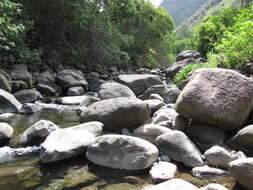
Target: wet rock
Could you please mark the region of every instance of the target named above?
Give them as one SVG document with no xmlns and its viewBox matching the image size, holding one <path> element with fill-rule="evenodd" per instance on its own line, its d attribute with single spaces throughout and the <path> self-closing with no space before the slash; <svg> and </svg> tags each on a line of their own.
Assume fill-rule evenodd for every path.
<svg viewBox="0 0 253 190">
<path fill-rule="evenodd" d="M 188 182 L 181 179 L 171 179 L 169 180 L 164 182 L 157 185 L 156 185 L 142 189 L 145 190 L 198 190 L 198 188 L 192 184 Z"/>
<path fill-rule="evenodd" d="M 213 146 L 213 147 L 207 150 L 204 154 L 205 157 L 208 163 L 208 164 L 213 166 L 226 168 L 226 167 L 228 163 L 241 157 L 245 157 L 246 156 L 242 153 L 238 152 L 231 152 L 222 147 L 218 146 Z"/>
<path fill-rule="evenodd" d="M 238 159 L 229 163 L 228 166 L 228 170 L 230 173 L 236 180 L 239 183 L 243 186 L 251 190 L 253 186 L 253 158 L 246 158 L 242 159 Z"/>
<path fill-rule="evenodd" d="M 12 90 L 12 80 L 9 74 L 4 71 L 5 70 L 0 69 L 0 89 L 2 89 L 8 92 L 11 92 Z"/>
<path fill-rule="evenodd" d="M 81 115 L 80 120 L 81 122 L 98 121 L 103 122 L 105 129 L 114 130 L 119 130 L 123 128 L 135 128 L 145 123 L 149 119 L 150 115 L 150 109 L 147 104 L 140 100 L 135 98 L 129 98 L 123 97 L 125 98 L 117 98 L 105 100 L 98 102 L 94 103 L 85 110 Z"/>
<path fill-rule="evenodd" d="M 15 97 L 6 91 L 5 91 L 1 89 L 0 90 L 0 105 L 1 105 L 0 109 L 0 113 L 18 113 L 22 105 L 21 104 Z"/>
<path fill-rule="evenodd" d="M 70 87 L 68 90 L 67 95 L 70 96 L 80 96 L 84 94 L 84 91 L 83 87 Z"/>
<path fill-rule="evenodd" d="M 192 58 L 196 59 L 201 58 L 201 54 L 198 52 L 194 50 L 188 50 L 181 52 L 177 57 L 177 61 L 186 60 L 184 59 Z"/>
<path fill-rule="evenodd" d="M 51 133 L 41 145 L 42 149 L 40 153 L 40 159 L 42 163 L 49 163 L 74 157 L 80 154 L 84 153 L 88 146 L 92 144 L 97 136 L 100 136 L 102 132 L 103 124 L 99 122 L 88 122 L 90 123 L 85 123 L 80 125 L 68 128 L 56 130 Z"/>
<path fill-rule="evenodd" d="M 164 97 L 165 91 L 165 86 L 163 85 L 155 85 L 150 87 L 143 93 L 143 94 L 138 97 L 139 98 L 143 100 L 149 99 L 151 94 L 157 94 L 161 96 L 162 97 Z"/>
<path fill-rule="evenodd" d="M 97 138 L 94 143 L 89 146 L 86 155 L 87 159 L 93 163 L 99 165 L 107 167 L 116 169 L 133 170 L 142 170 L 150 167 L 157 159 L 159 154 L 158 150 L 154 145 L 147 141 L 136 137 L 132 137 L 123 135 L 104 135 Z"/>
<path fill-rule="evenodd" d="M 58 72 L 55 79 L 57 84 L 61 86 L 62 88 L 67 89 L 71 87 L 75 87 L 80 86 L 84 88 L 86 90 L 88 90 L 88 84 L 86 80 L 85 80 L 82 72 L 78 70 L 63 70 L 59 72 Z"/>
<path fill-rule="evenodd" d="M 161 80 L 157 75 L 142 74 L 138 74 L 136 75 L 119 75 L 118 77 L 118 81 L 123 84 L 127 86 L 134 92 L 136 96 L 138 96 L 142 94 L 149 88 L 155 85 L 163 85 L 162 81 Z"/>
<path fill-rule="evenodd" d="M 145 103 L 150 107 L 151 111 L 151 116 L 158 110 L 163 106 L 165 106 L 165 103 L 163 101 L 156 99 L 150 99 L 148 100 L 144 100 L 143 102 Z"/>
<path fill-rule="evenodd" d="M 26 145 L 30 146 L 35 145 L 40 145 L 46 138 L 49 134 L 55 130 L 57 130 L 60 128 L 52 122 L 47 120 L 40 120 L 32 125 L 20 136 L 19 140 L 19 144 L 22 145 Z"/>
<path fill-rule="evenodd" d="M 213 69 L 200 69 L 194 72 L 191 79 L 180 94 L 177 100 L 176 105 L 176 111 L 180 114 L 188 118 L 204 123 L 213 125 L 225 131 L 234 131 L 239 129 L 241 125 L 245 122 L 253 106 L 253 84 L 252 79 L 246 77 L 238 72 L 226 69 L 219 69 L 221 68 Z"/>
<path fill-rule="evenodd" d="M 0 122 L 0 146 L 6 143 L 12 138 L 13 132 L 13 128 L 7 123 Z"/>
<path fill-rule="evenodd" d="M 156 144 L 161 151 L 167 155 L 172 159 L 176 161 L 184 163 L 186 166 L 193 167 L 203 166 L 204 164 L 203 160 L 202 159 L 201 154 L 198 149 L 192 142 L 183 132 L 179 131 L 171 131 L 171 132 L 164 134 L 156 138 Z"/>
<path fill-rule="evenodd" d="M 20 110 L 20 113 L 25 114 L 33 114 L 41 111 L 41 107 L 39 105 L 31 103 L 27 103 L 23 104 Z"/>
<path fill-rule="evenodd" d="M 191 170 L 192 175 L 195 177 L 204 179 L 213 178 L 219 176 L 229 175 L 228 174 L 228 172 L 224 170 L 215 168 L 213 168 L 206 166 L 202 166 L 204 167 L 196 167 Z"/>
<path fill-rule="evenodd" d="M 34 103 L 36 101 L 41 99 L 42 97 L 42 96 L 39 91 L 35 90 L 22 90 L 20 91 L 19 91 L 14 94 L 15 98 L 21 102 L 22 103 Z"/>
<path fill-rule="evenodd" d="M 33 84 L 33 79 L 31 73 L 29 73 L 26 65 L 22 64 L 15 64 L 12 69 L 11 72 L 11 76 L 13 80 L 17 81 L 21 81 L 25 82 L 28 88 L 32 88 Z"/>
<path fill-rule="evenodd" d="M 206 186 L 199 189 L 202 190 L 229 190 L 223 186 L 219 184 L 209 184 Z"/>
<path fill-rule="evenodd" d="M 198 123 L 193 121 L 187 129 L 186 133 L 189 138 L 197 145 L 200 150 L 205 151 L 215 145 L 221 145 L 225 142 L 226 138 L 226 134 L 221 130 L 210 125 Z"/>
<path fill-rule="evenodd" d="M 98 97 L 103 100 L 106 99 L 116 98 L 121 97 L 136 97 L 132 90 L 128 87 L 119 83 L 113 82 L 109 83 L 105 83 L 100 86 L 100 91 L 99 89 Z"/>
<path fill-rule="evenodd" d="M 170 179 L 175 178 L 178 172 L 177 167 L 176 165 L 168 162 L 157 162 L 159 163 L 155 164 L 154 165 L 149 172 L 149 174 L 150 178 L 153 183 L 158 183 L 163 182 Z"/>
<path fill-rule="evenodd" d="M 141 138 L 146 140 L 152 143 L 154 143 L 157 137 L 161 135 L 166 133 L 171 132 L 171 129 L 157 125 L 153 124 L 148 124 L 144 125 L 135 129 L 132 134 L 133 136 Z"/>
</svg>

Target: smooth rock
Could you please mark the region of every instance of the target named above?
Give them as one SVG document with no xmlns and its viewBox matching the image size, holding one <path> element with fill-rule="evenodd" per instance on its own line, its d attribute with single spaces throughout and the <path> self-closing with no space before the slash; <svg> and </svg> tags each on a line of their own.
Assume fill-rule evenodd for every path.
<svg viewBox="0 0 253 190">
<path fill-rule="evenodd" d="M 50 121 L 46 120 L 39 120 L 39 121 L 30 126 L 28 129 L 23 132 L 19 139 L 19 144 L 22 145 L 27 146 L 40 145 L 46 138 L 49 134 L 55 130 L 58 130 L 59 128 L 57 125 Z"/>
<path fill-rule="evenodd" d="M 232 152 L 222 147 L 218 146 L 214 146 L 206 151 L 205 151 L 204 155 L 209 165 L 219 167 L 226 168 L 226 167 L 228 163 L 241 157 L 244 157 L 244 154 L 242 154 L 239 152 Z"/>
<path fill-rule="evenodd" d="M 151 99 L 147 100 L 142 101 L 145 103 L 150 107 L 151 111 L 151 116 L 162 107 L 166 105 L 165 104 L 163 101 L 156 99 Z"/>
<path fill-rule="evenodd" d="M 0 105 L 1 105 L 0 109 L 0 113 L 18 113 L 21 108 L 22 105 L 21 104 L 14 96 L 6 91 L 5 91 L 1 89 L 0 90 Z"/>
<path fill-rule="evenodd" d="M 186 131 L 187 136 L 197 145 L 200 150 L 205 151 L 210 148 L 216 145 L 221 145 L 225 142 L 226 138 L 226 134 L 220 129 L 214 127 L 210 125 L 198 123 L 196 122 L 192 122 L 189 126 Z"/>
<path fill-rule="evenodd" d="M 188 182 L 178 178 L 176 179 L 171 179 L 162 183 L 160 183 L 160 184 L 145 188 L 142 190 L 198 190 L 198 188 L 192 184 Z"/>
<path fill-rule="evenodd" d="M 206 186 L 199 189 L 202 190 L 229 190 L 223 186 L 219 184 L 209 184 Z"/>
<path fill-rule="evenodd" d="M 138 97 L 139 98 L 143 100 L 149 99 L 151 94 L 157 94 L 161 96 L 162 97 L 164 97 L 165 91 L 165 86 L 163 85 L 156 85 L 152 86 L 146 90 L 143 94 Z"/>
<path fill-rule="evenodd" d="M 45 84 L 38 83 L 36 87 L 38 91 L 42 94 L 46 96 L 55 96 L 61 94 L 62 90 L 60 86 L 56 85 L 56 84 L 52 86 Z"/>
<path fill-rule="evenodd" d="M 39 91 L 35 90 L 30 90 L 30 89 L 28 90 L 23 90 L 19 91 L 14 94 L 15 98 L 21 102 L 22 103 L 34 103 L 36 101 L 41 99 L 42 97 L 42 96 Z"/>
<path fill-rule="evenodd" d="M 197 51 L 193 50 L 188 50 L 184 51 L 177 55 L 177 61 L 180 61 L 185 59 L 192 58 L 196 59 L 201 58 L 201 54 Z"/>
<path fill-rule="evenodd" d="M 241 125 L 245 122 L 253 106 L 253 80 L 235 71 L 227 69 L 213 69 L 207 68 L 209 69 L 199 69 L 194 72 L 191 79 L 180 94 L 177 100 L 176 105 L 176 111 L 180 114 L 188 118 L 204 123 L 213 125 L 225 131 L 234 131 L 239 129 Z"/>
<path fill-rule="evenodd" d="M 134 92 L 136 96 L 138 96 L 142 94 L 149 88 L 155 85 L 163 85 L 163 84 L 161 80 L 158 75 L 141 74 L 137 74 L 135 75 L 119 75 L 118 77 L 118 81 L 123 84 L 127 86 Z"/>
<path fill-rule="evenodd" d="M 81 86 L 82 87 L 86 90 L 88 89 L 88 84 L 86 80 L 85 80 L 82 72 L 78 70 L 63 70 L 59 72 L 58 72 L 55 79 L 57 84 L 61 86 L 62 88 L 67 89 L 71 87 Z"/>
<path fill-rule="evenodd" d="M 56 130 L 51 133 L 41 145 L 42 149 L 40 153 L 40 159 L 42 163 L 49 163 L 71 158 L 83 153 L 85 153 L 85 151 L 89 145 L 90 145 L 94 142 L 95 138 L 101 135 L 102 133 L 103 124 L 99 122 L 89 122 L 72 127 L 63 129 Z"/>
<path fill-rule="evenodd" d="M 149 168 L 156 161 L 158 157 L 159 152 L 156 146 L 145 140 L 136 137 L 132 137 L 123 135 L 104 135 L 97 138 L 94 143 L 89 146 L 86 155 L 87 159 L 93 163 L 98 165 L 116 169 L 133 170 L 141 170 Z"/>
<path fill-rule="evenodd" d="M 178 115 L 178 113 L 174 110 L 176 109 L 165 107 L 160 108 L 158 111 L 157 110 L 154 114 L 152 120 L 152 124 L 155 124 L 163 126 L 168 128 L 172 128 L 172 123 Z"/>
<path fill-rule="evenodd" d="M 87 107 L 93 104 L 93 103 L 101 101 L 101 99 L 97 97 L 93 96 L 87 96 L 86 99 L 83 100 L 80 105 L 81 107 L 84 106 L 82 107 Z"/>
<path fill-rule="evenodd" d="M 161 151 L 167 155 L 172 159 L 176 161 L 184 163 L 186 166 L 193 167 L 203 166 L 204 164 L 203 160 L 202 159 L 200 151 L 198 149 L 192 142 L 183 132 L 179 131 L 171 131 L 171 132 L 164 134 L 156 138 L 156 144 Z"/>
<path fill-rule="evenodd" d="M 144 125 L 135 129 L 132 134 L 133 136 L 141 138 L 146 140 L 152 143 L 154 143 L 157 137 L 161 135 L 166 133 L 171 132 L 171 129 L 161 126 L 153 124 L 148 124 Z"/>
<path fill-rule="evenodd" d="M 80 96 L 84 94 L 84 90 L 83 87 L 72 87 L 68 88 L 68 90 L 67 95 L 70 96 Z"/>
<path fill-rule="evenodd" d="M 57 99 L 57 103 L 65 105 L 80 105 L 83 101 L 87 99 L 88 96 L 84 95 L 82 96 L 74 96 L 62 97 Z"/>
<path fill-rule="evenodd" d="M 105 129 L 114 130 L 119 130 L 123 128 L 135 128 L 140 126 L 146 122 L 149 118 L 151 113 L 150 114 L 150 109 L 148 105 L 142 101 L 138 99 L 134 98 L 129 98 L 123 97 L 125 98 L 117 98 L 105 100 L 98 102 L 94 103 L 85 110 L 81 115 L 80 120 L 81 122 L 98 121 L 103 122 Z"/>
<path fill-rule="evenodd" d="M 39 105 L 31 103 L 27 103 L 23 104 L 20 110 L 20 113 L 25 114 L 33 114 L 41 111 L 41 107 Z"/>
<path fill-rule="evenodd" d="M 228 167 L 228 170 L 230 173 L 236 180 L 239 183 L 243 186 L 249 189 L 250 190 L 252 190 L 253 184 L 253 158 L 245 158 L 243 159 L 238 159 L 229 163 L 227 167 Z"/>
<path fill-rule="evenodd" d="M 100 89 L 98 93 L 98 98 L 103 99 L 101 100 L 108 99 L 122 97 L 136 97 L 132 90 L 128 87 L 122 84 L 114 82 L 110 82 L 112 83 L 105 83 L 100 86 Z"/>
<path fill-rule="evenodd" d="M 0 122 L 0 147 L 3 144 L 7 143 L 12 137 L 13 133 L 13 128 L 7 123 Z"/>
<path fill-rule="evenodd" d="M 196 167 L 191 170 L 192 175 L 195 177 L 203 179 L 213 178 L 219 176 L 223 176 L 228 175 L 228 172 L 224 170 L 216 168 L 212 168 L 207 166 L 202 166 L 204 167 Z"/>
<path fill-rule="evenodd" d="M 164 100 L 166 104 L 175 103 L 181 91 L 179 89 L 175 84 L 167 84 L 166 91 L 165 89 L 164 96 Z"/>
<path fill-rule="evenodd" d="M 106 82 L 106 81 L 93 77 L 89 77 L 85 78 L 88 83 L 88 90 L 94 92 L 98 92 L 100 90 L 100 86 L 104 83 Z"/>
<path fill-rule="evenodd" d="M 158 94 L 151 94 L 149 97 L 149 99 L 156 99 L 161 101 L 164 102 L 164 99 Z"/>
<path fill-rule="evenodd" d="M 178 172 L 177 167 L 176 165 L 169 162 L 157 162 L 159 163 L 155 164 L 154 165 L 149 172 L 149 176 L 152 182 L 154 183 L 158 183 L 163 182 L 170 179 L 175 178 Z"/>
</svg>

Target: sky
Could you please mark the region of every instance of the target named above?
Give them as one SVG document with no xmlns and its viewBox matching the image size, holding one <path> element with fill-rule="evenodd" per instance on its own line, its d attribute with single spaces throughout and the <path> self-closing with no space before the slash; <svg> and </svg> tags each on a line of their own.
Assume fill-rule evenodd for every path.
<svg viewBox="0 0 253 190">
<path fill-rule="evenodd" d="M 156 7 L 159 6 L 162 0 L 150 0 Z"/>
</svg>

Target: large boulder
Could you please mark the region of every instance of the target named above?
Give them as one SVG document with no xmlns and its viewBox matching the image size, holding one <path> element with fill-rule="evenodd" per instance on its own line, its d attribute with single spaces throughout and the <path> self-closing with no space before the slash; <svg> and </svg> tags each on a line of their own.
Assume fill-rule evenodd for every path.
<svg viewBox="0 0 253 190">
<path fill-rule="evenodd" d="M 9 74 L 4 71 L 5 70 L 0 69 L 0 89 L 2 89 L 8 92 L 11 92 L 12 90 L 12 80 Z"/>
<path fill-rule="evenodd" d="M 144 93 L 148 88 L 153 86 L 156 85 L 163 85 L 163 83 L 160 78 L 160 77 L 156 75 L 142 74 L 136 74 L 134 75 L 119 75 L 118 77 L 118 81 L 123 84 L 127 86 L 134 92 L 136 96 L 138 96 Z"/>
<path fill-rule="evenodd" d="M 19 91 L 14 94 L 15 98 L 21 102 L 22 103 L 34 103 L 36 101 L 41 99 L 42 97 L 42 96 L 39 91 L 35 90 L 30 90 L 30 89 L 28 90 L 23 90 Z"/>
<path fill-rule="evenodd" d="M 55 79 L 56 79 L 56 83 L 62 87 L 62 88 L 67 89 L 71 87 L 76 87 L 80 86 L 84 88 L 86 91 L 88 88 L 88 84 L 86 80 L 85 80 L 82 72 L 78 70 L 63 70 L 59 72 L 58 72 Z"/>
<path fill-rule="evenodd" d="M 186 132 L 187 136 L 196 144 L 201 151 L 205 151 L 215 145 L 222 145 L 225 141 L 227 136 L 226 135 L 222 130 L 214 127 L 210 125 L 195 122 L 191 122 L 191 123 L 187 129 Z"/>
<path fill-rule="evenodd" d="M 198 149 L 192 142 L 183 132 L 179 131 L 172 131 L 157 137 L 156 142 L 156 143 L 160 150 L 164 153 L 170 158 L 176 161 L 184 163 L 186 166 L 193 167 L 203 166 L 204 164 L 203 160 L 202 159 L 200 151 Z"/>
<path fill-rule="evenodd" d="M 27 146 L 40 145 L 46 138 L 49 134 L 55 130 L 57 130 L 60 128 L 52 122 L 47 120 L 40 120 L 29 127 L 19 138 L 19 144 L 22 145 Z"/>
<path fill-rule="evenodd" d="M 193 50 L 188 50 L 184 51 L 179 54 L 178 53 L 177 60 L 177 61 L 186 60 L 184 59 L 192 58 L 196 59 L 201 58 L 201 54 L 197 51 Z"/>
<path fill-rule="evenodd" d="M 145 188 L 142 190 L 198 190 L 198 188 L 192 184 L 188 182 L 178 178 L 176 179 L 171 179 L 162 183 L 160 183 L 160 184 Z"/>
<path fill-rule="evenodd" d="M 0 90 L 0 113 L 15 113 L 19 112 L 19 111 L 21 108 L 22 104 L 11 94 L 6 91 L 5 91 L 1 89 Z"/>
<path fill-rule="evenodd" d="M 242 159 L 238 159 L 229 163 L 228 165 L 228 169 L 230 173 L 237 181 L 239 183 L 243 186 L 249 189 L 250 190 L 252 190 L 253 184 L 253 158 L 246 158 Z"/>
<path fill-rule="evenodd" d="M 119 83 L 113 82 L 109 83 L 105 83 L 100 86 L 100 91 L 99 89 L 98 97 L 103 100 L 106 99 L 116 98 L 121 97 L 136 97 L 132 90 L 128 87 Z"/>
<path fill-rule="evenodd" d="M 29 73 L 27 66 L 23 64 L 17 64 L 19 65 L 14 65 L 11 71 L 11 76 L 13 80 L 17 81 L 21 81 L 25 82 L 28 88 L 31 88 L 33 85 L 33 78 L 31 73 Z"/>
<path fill-rule="evenodd" d="M 142 170 L 150 167 L 158 158 L 159 153 L 158 149 L 154 145 L 147 141 L 136 137 L 132 137 L 123 135 L 104 135 L 97 138 L 94 143 L 89 146 L 86 155 L 87 159 L 93 163 L 102 166 L 116 169 L 133 170 Z"/>
<path fill-rule="evenodd" d="M 121 98 L 117 98 L 105 100 L 98 102 L 94 103 L 85 110 L 82 114 L 80 118 L 80 122 L 99 121 L 103 123 L 105 128 L 111 130 L 118 130 L 124 128 L 135 128 L 145 123 L 149 119 L 150 115 L 150 109 L 147 104 L 140 100 L 135 98 L 128 98 L 125 97 Z"/>
<path fill-rule="evenodd" d="M 250 125 L 240 130 L 231 140 L 232 146 L 236 147 L 235 148 L 243 150 L 247 152 L 248 153 L 252 154 L 253 152 L 253 125 Z"/>
<path fill-rule="evenodd" d="M 238 72 L 226 69 L 220 69 L 200 69 L 195 71 L 191 79 L 180 94 L 176 102 L 176 111 L 180 114 L 184 116 L 200 122 L 213 125 L 218 127 L 226 131 L 234 131 L 238 129 L 244 123 L 248 116 L 253 106 L 253 80 L 244 76 Z"/>
<path fill-rule="evenodd" d="M 10 125 L 6 123 L 0 122 L 0 146 L 8 142 L 11 138 L 13 134 L 13 129 Z"/>
<path fill-rule="evenodd" d="M 40 153 L 40 159 L 42 163 L 48 163 L 66 159 L 77 156 L 78 155 L 84 153 L 88 146 L 92 144 L 94 141 L 96 137 L 100 136 L 102 132 L 103 124 L 99 122 L 88 122 L 90 123 L 85 123 L 80 125 L 68 128 L 56 130 L 50 133 L 50 134 L 46 139 L 41 145 L 42 149 Z"/>
</svg>

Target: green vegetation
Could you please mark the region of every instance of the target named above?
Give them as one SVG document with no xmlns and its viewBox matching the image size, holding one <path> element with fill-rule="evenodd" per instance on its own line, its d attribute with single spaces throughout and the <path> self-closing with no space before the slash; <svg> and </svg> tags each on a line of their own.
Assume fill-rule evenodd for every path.
<svg viewBox="0 0 253 190">
<path fill-rule="evenodd" d="M 155 67 L 161 64 L 167 64 L 173 60 L 171 49 L 172 43 L 165 41 L 172 39 L 173 26 L 171 17 L 164 10 L 155 8 L 149 3 L 142 0 L 131 0 L 127 1 L 117 0 L 96 0 L 92 1 L 74 0 L 73 1 L 63 0 L 1 0 L 0 5 L 0 37 L 1 43 L 0 56 L 1 58 L 0 63 L 15 63 L 19 62 L 28 64 L 45 63 L 52 65 L 60 63 L 63 64 L 73 65 L 86 70 L 92 70 L 110 65 L 118 65 L 124 67 L 128 64 L 139 66 Z"/>
<path fill-rule="evenodd" d="M 214 63 L 198 63 L 194 64 L 190 64 L 183 68 L 175 77 L 173 81 L 175 84 L 179 84 L 183 81 L 187 79 L 192 72 L 198 70 L 196 69 L 207 68 L 217 68 L 217 65 Z"/>
</svg>

